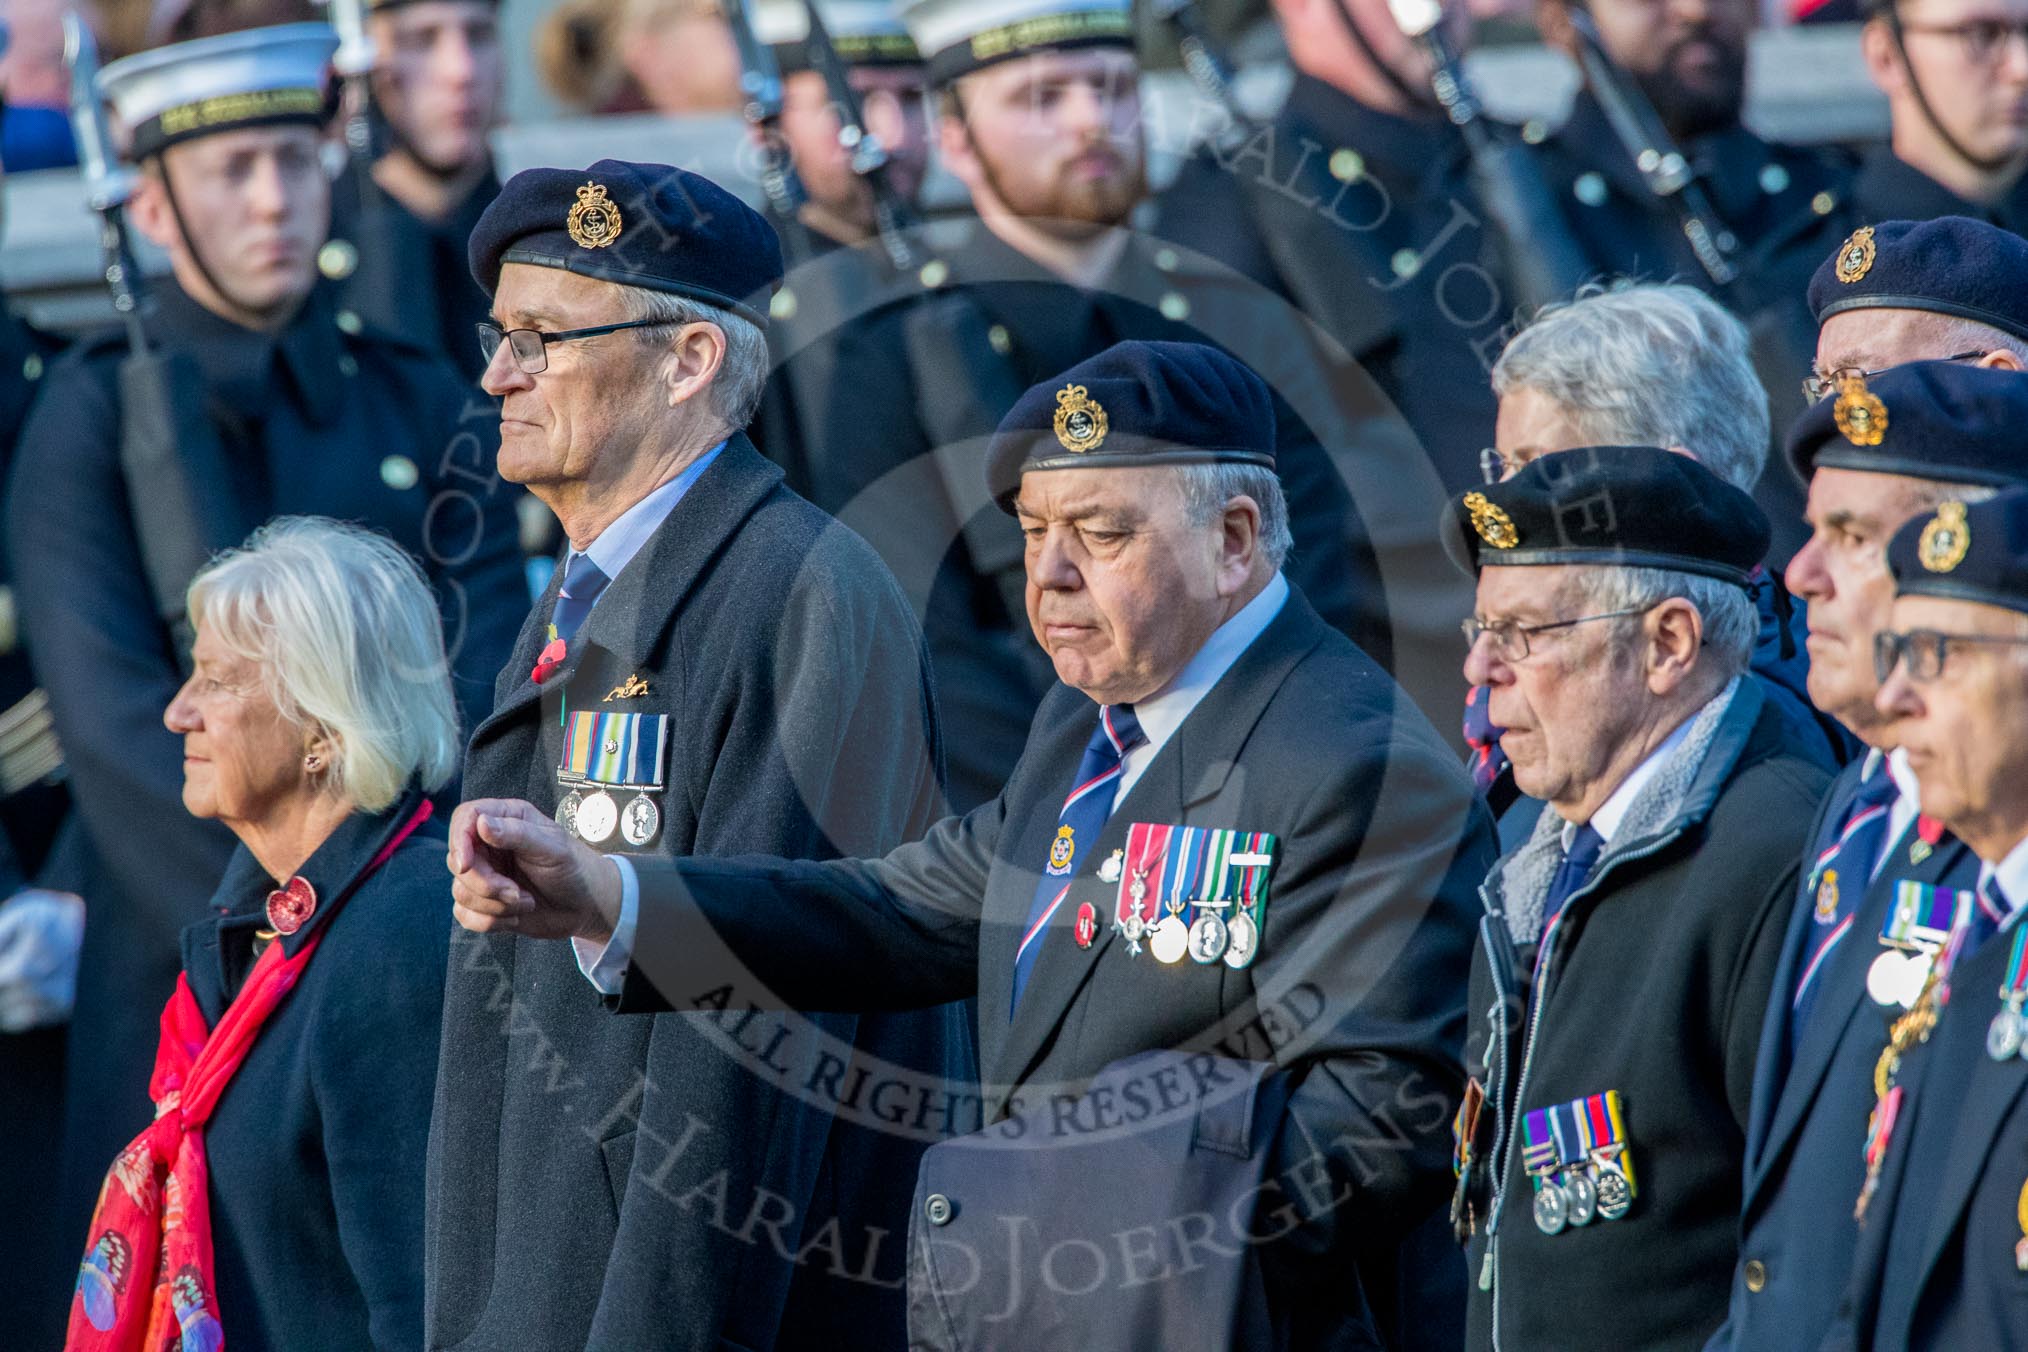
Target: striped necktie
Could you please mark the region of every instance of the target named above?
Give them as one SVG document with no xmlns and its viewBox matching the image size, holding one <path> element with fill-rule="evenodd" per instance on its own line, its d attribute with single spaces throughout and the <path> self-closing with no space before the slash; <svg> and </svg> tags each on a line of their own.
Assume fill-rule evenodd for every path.
<svg viewBox="0 0 2028 1352">
<path fill-rule="evenodd" d="M 1819 977 L 1831 954 L 1848 933 L 1861 900 L 1869 889 L 1898 789 L 1884 763 L 1859 787 L 1837 836 L 1821 851 L 1803 882 L 1804 895 L 1798 903 L 1813 907 L 1813 921 L 1806 948 L 1807 956 L 1799 972 L 1788 1027 L 1788 1048 L 1792 1057 L 1800 1041 L 1821 986 Z"/>
<path fill-rule="evenodd" d="M 1070 889 L 1080 852 L 1090 852 L 1112 810 L 1125 755 L 1148 741 L 1129 705 L 1101 706 L 1100 717 L 1085 750 L 1069 794 L 1059 814 L 1057 830 L 1051 841 L 1047 863 L 1037 886 L 1015 959 L 1012 1004 L 1017 1007 L 1050 921 Z"/>
</svg>

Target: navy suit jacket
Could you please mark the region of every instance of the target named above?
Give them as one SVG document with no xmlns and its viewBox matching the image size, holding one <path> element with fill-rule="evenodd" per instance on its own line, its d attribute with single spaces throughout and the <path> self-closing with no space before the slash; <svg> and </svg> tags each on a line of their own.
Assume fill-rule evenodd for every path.
<svg viewBox="0 0 2028 1352">
<path fill-rule="evenodd" d="M 1733 1276 L 1727 1322 L 1713 1337 L 1708 1350 L 1814 1347 L 1835 1318 L 1847 1285 L 1860 1235 L 1851 1214 L 1864 1179 L 1863 1144 L 1874 1102 L 1873 1074 L 1891 1022 L 1866 992 L 1867 970 L 1882 949 L 1877 940 L 1900 880 L 1965 887 L 1976 881 L 1977 861 L 1961 843 L 1947 834 L 1919 864 L 1912 860 L 1913 824 L 1892 845 L 1855 911 L 1850 929 L 1825 961 L 1810 1021 L 1792 1059 L 1789 1048 L 1793 996 L 1800 973 L 1821 939 L 1809 871 L 1842 826 L 1860 782 L 1863 760 L 1841 772 L 1819 810 L 1761 1034 L 1746 1147 L 1740 1255 Z"/>
</svg>

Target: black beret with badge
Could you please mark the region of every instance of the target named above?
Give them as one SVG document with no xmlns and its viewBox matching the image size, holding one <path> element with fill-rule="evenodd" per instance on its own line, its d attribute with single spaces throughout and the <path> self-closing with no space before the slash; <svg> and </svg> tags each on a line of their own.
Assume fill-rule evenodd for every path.
<svg viewBox="0 0 2028 1352">
<path fill-rule="evenodd" d="M 330 64 L 340 42 L 334 29 L 325 23 L 306 22 L 237 31 L 159 47 L 110 63 L 97 76 L 97 89 L 127 132 L 129 157 L 137 162 L 188 139 L 251 127 L 293 124 L 321 126 L 334 114 L 336 84 Z"/>
<path fill-rule="evenodd" d="M 468 244 L 471 274 L 489 295 L 497 289 L 502 265 L 518 263 L 562 269 L 591 278 L 679 295 L 730 310 L 765 328 L 769 299 L 784 278 L 779 238 L 764 217 L 708 178 L 671 166 L 603 159 L 586 169 L 534 168 L 515 174 L 481 216 Z"/>
<path fill-rule="evenodd" d="M 1925 361 L 1891 368 L 1869 377 L 1849 376 L 1831 393 L 1806 410 L 1790 430 L 1786 451 L 1793 470 L 1806 482 L 1817 467 L 1848 469 L 1942 481 L 2001 486 L 2028 480 L 2028 451 L 2024 451 L 2021 430 L 2028 422 L 2028 373 L 1948 361 Z"/>
<path fill-rule="evenodd" d="M 998 62 L 1045 51 L 1057 51 L 1102 46 L 1133 48 L 1134 40 L 1131 0 L 905 0 L 902 17 L 927 64 L 931 83 L 938 86 Z"/>
<path fill-rule="evenodd" d="M 1451 557 L 1470 573 L 1488 566 L 1596 565 L 1656 568 L 1707 576 L 1745 587 L 1770 545 L 1770 524 L 1751 496 L 1730 485 L 1688 456 L 1653 447 L 1601 446 L 1541 456 L 1512 477 L 1453 499 L 1442 534 Z"/>
<path fill-rule="evenodd" d="M 1976 504 L 1947 499 L 1932 512 L 1920 514 L 1902 527 L 1891 541 L 1886 555 L 1900 595 L 1922 595 L 1985 604 L 2028 613 L 2028 491 L 2013 489 Z"/>
<path fill-rule="evenodd" d="M 1197 343 L 1125 341 L 1025 392 L 1000 422 L 988 450 L 988 480 L 996 500 L 1010 512 L 1023 475 L 1034 471 L 1169 464 L 1248 464 L 1274 469 L 1276 426 L 1272 397 L 1266 383 L 1248 367 L 1217 348 Z"/>
<path fill-rule="evenodd" d="M 1809 306 L 1819 325 L 1831 315 L 1858 309 L 1902 309 L 1922 311 L 1971 320 L 2028 340 L 2028 240 L 2006 229 L 1966 217 L 1951 216 L 1922 221 L 1892 220 L 1857 229 L 1815 272 L 1808 289 Z"/>
</svg>

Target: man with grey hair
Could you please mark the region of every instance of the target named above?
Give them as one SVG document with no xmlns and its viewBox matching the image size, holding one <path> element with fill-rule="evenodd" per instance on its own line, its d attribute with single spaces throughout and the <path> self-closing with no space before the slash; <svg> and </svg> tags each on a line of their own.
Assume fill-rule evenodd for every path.
<svg viewBox="0 0 2028 1352">
<path fill-rule="evenodd" d="M 989 452 L 989 479 L 1025 535 L 1028 619 L 1061 680 L 1042 704 L 1014 778 L 996 799 L 881 857 L 831 862 L 599 859 L 526 802 L 466 802 L 452 826 L 457 918 L 473 930 L 599 943 L 622 1011 L 678 1007 L 734 978 L 800 1007 L 898 1008 L 975 995 L 987 1081 L 983 1131 L 930 1148 L 916 1190 L 909 1347 L 1056 1346 L 1070 1327 L 1093 1348 L 1184 1344 L 1248 1350 L 1366 1345 L 1375 1329 L 1425 1315 L 1392 1309 L 1398 1247 L 1446 1186 L 1443 1126 L 1456 1102 L 1471 889 L 1491 859 L 1489 824 L 1454 759 L 1397 685 L 1319 616 L 1278 567 L 1286 546 L 1269 387 L 1221 351 L 1198 344 L 1125 342 L 1027 391 L 1000 425 Z M 1034 1255 L 1126 1251 L 1115 1280 L 1035 1275 Z"/>
<path fill-rule="evenodd" d="M 1725 1316 L 1756 1044 L 1807 820 L 1827 776 L 1788 748 L 1781 719 L 1746 671 L 1756 623 L 1745 588 L 1767 544 L 1767 523 L 1749 496 L 1687 457 L 1652 447 L 1589 447 L 1547 457 L 1455 503 L 1454 543 L 1477 576 L 1477 615 L 1467 622 L 1467 679 L 1487 687 L 1519 788 L 1545 805 L 1526 841 L 1507 850 L 1482 888 L 1487 914 L 1472 972 L 1466 1060 L 1473 1079 L 1457 1124 L 1460 1170 L 1452 1215 L 1479 1278 L 1469 1299 L 1469 1346 L 1698 1348 Z"/>
<path fill-rule="evenodd" d="M 1617 445 L 1658 446 L 1690 456 L 1732 487 L 1752 494 L 1763 477 L 1769 439 L 1768 400 L 1751 363 L 1747 333 L 1737 319 L 1696 289 L 1682 285 L 1641 284 L 1587 289 L 1571 301 L 1547 307 L 1512 339 L 1491 371 L 1499 402 L 1494 445 L 1481 452 L 1481 467 L 1488 483 L 1511 476 L 1541 456 L 1585 446 Z M 1783 718 L 1794 747 L 1833 770 L 1851 755 L 1850 735 L 1808 702 L 1807 663 L 1788 598 L 1764 568 L 1756 568 L 1750 593 L 1760 612 L 1752 669 Z M 1516 794 L 1488 710 L 1488 691 L 1476 686 L 1468 696 L 1464 723 L 1474 777 L 1500 811 Z"/>
<path fill-rule="evenodd" d="M 495 711 L 473 731 L 465 780 L 468 796 L 528 798 L 591 848 L 692 857 L 763 853 L 802 858 L 882 850 L 920 830 L 936 800 L 939 745 L 921 635 L 894 579 L 860 538 L 791 493 L 743 434 L 769 365 L 761 326 L 782 266 L 773 229 L 711 181 L 668 167 L 603 160 L 584 170 L 539 169 L 517 174 L 483 216 L 469 246 L 473 274 L 492 297 L 483 386 L 500 401 L 503 473 L 554 510 L 571 545 L 497 683 Z M 974 1077 L 961 1012 L 943 1009 L 864 1018 L 769 1018 L 711 997 L 649 1020 L 607 1018 L 567 947 L 462 933 L 452 949 L 428 1167 L 427 1347 L 776 1347 L 783 1324 L 847 1309 L 876 1338 L 900 1337 L 899 1254 L 879 1242 L 906 1223 L 888 1180 L 913 1174 L 922 1139 L 833 1119 L 839 1075 L 861 1055 L 960 1091 Z M 798 1236 L 830 1236 L 813 1255 Z"/>
</svg>

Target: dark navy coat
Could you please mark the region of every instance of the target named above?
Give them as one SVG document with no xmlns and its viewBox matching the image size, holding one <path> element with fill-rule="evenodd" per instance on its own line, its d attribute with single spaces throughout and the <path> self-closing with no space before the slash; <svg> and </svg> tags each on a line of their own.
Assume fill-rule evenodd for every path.
<svg viewBox="0 0 2028 1352">
<path fill-rule="evenodd" d="M 1739 1262 L 1735 1266 L 1727 1321 L 1713 1337 L 1708 1350 L 1815 1347 L 1831 1325 L 1845 1293 L 1860 1235 L 1851 1214 L 1864 1182 L 1863 1143 L 1876 1099 L 1872 1079 L 1892 1021 L 1866 993 L 1867 970 L 1882 949 L 1878 937 L 1901 880 L 1963 888 L 1976 884 L 1977 861 L 1956 837 L 1944 835 L 1919 863 L 1911 859 L 1914 823 L 1892 843 L 1851 922 L 1815 979 L 1820 984 L 1802 1040 L 1791 1059 L 1789 1045 L 1794 993 L 1802 971 L 1823 935 L 1807 885 L 1793 904 L 1761 1034 L 1746 1145 Z M 1863 761 L 1842 771 L 1820 808 L 1803 863 L 1804 879 L 1835 837 L 1862 779 Z"/>
<path fill-rule="evenodd" d="M 423 801 L 413 792 L 384 814 L 356 813 L 339 827 L 299 870 L 319 897 L 319 908 L 297 934 L 277 940 L 293 955 L 315 934 L 323 935 L 297 986 L 274 1011 L 220 1098 L 206 1133 L 219 1309 L 227 1347 L 237 1352 L 321 1348 L 408 1352 L 421 1345 L 424 1159 L 437 1057 L 449 909 L 442 827 L 424 823 L 340 905 L 333 905 Z M 278 885 L 243 846 L 234 853 L 212 901 L 214 915 L 183 932 L 184 970 L 205 1020 L 214 1027 L 254 966 L 268 891 Z M 137 1134 L 148 1122 L 144 1116 L 121 1124 Z"/>
<path fill-rule="evenodd" d="M 64 747 L 74 799 L 95 857 L 84 893 L 89 909 L 72 1043 L 67 1134 L 69 1205 L 81 1225 L 126 1125 L 146 1110 L 146 1077 L 156 1039 L 155 1014 L 174 983 L 180 930 L 197 917 L 234 844 L 222 826 L 190 818 L 181 806 L 182 746 L 161 719 L 182 678 L 142 564 L 118 448 L 122 419 L 117 380 L 125 343 L 114 336 L 75 348 L 51 368 L 22 437 L 9 485 L 6 537 L 24 629 Z M 453 374 L 419 351 L 340 323 L 327 297 L 317 292 L 276 336 L 263 336 L 227 323 L 165 285 L 150 330 L 157 342 L 194 360 L 232 482 L 213 488 L 250 524 L 284 513 L 315 513 L 382 529 L 421 562 L 440 596 L 458 701 L 468 718 L 488 706 L 491 684 L 526 610 L 513 507 L 519 491 L 496 476 L 497 414 L 488 400 L 467 397 Z"/>
<path fill-rule="evenodd" d="M 935 1009 L 877 1026 L 758 1014 L 728 991 L 706 992 L 682 1013 L 638 1021 L 611 1018 L 567 945 L 458 931 L 452 942 L 429 1174 L 427 1348 L 694 1349 L 786 1347 L 784 1323 L 806 1328 L 809 1305 L 893 1339 L 901 1333 L 899 1213 L 926 1136 L 834 1133 L 834 1109 L 854 1092 L 851 1064 L 861 1053 L 928 1069 L 937 1084 L 973 1077 L 961 1012 Z M 597 601 L 553 677 L 532 681 L 559 581 L 538 602 L 499 681 L 496 711 L 473 732 L 463 785 L 468 797 L 520 797 L 553 812 L 566 709 L 669 715 L 671 722 L 659 831 L 645 851 L 702 857 L 759 851 L 806 857 L 885 848 L 921 829 L 936 800 L 937 733 L 921 638 L 898 587 L 865 542 L 783 487 L 781 471 L 736 434 Z M 865 1271 L 888 1283 L 838 1285 Z"/>
<path fill-rule="evenodd" d="M 1110 1163 L 1083 1165 L 1084 1213 L 1029 1215 L 1039 1241 L 1079 1235 L 1115 1206 L 1123 1219 L 1144 1213 L 1137 1172 L 1163 1144 L 1136 1131 L 1155 1102 L 1105 1101 L 1085 1091 L 1111 1063 L 1148 1051 L 1206 1052 L 1196 1073 L 1222 1078 L 1221 1060 L 1271 1062 L 1294 1082 L 1271 1153 L 1228 1147 L 1231 1168 L 1307 1178 L 1308 1198 L 1289 1220 L 1266 1197 L 1215 1222 L 1281 1231 L 1283 1242 L 1249 1247 L 1213 1237 L 1228 1260 L 1261 1264 L 1266 1301 L 1242 1309 L 1246 1328 L 1210 1292 L 1231 1290 L 1226 1270 L 1193 1287 L 1189 1256 L 1167 1246 L 1172 1329 L 1198 1318 L 1199 1346 L 1373 1347 L 1382 1292 L 1369 1285 L 1365 1263 L 1386 1263 L 1446 1188 L 1445 1129 L 1458 1095 L 1470 886 L 1490 860 L 1490 826 L 1456 760 L 1385 675 L 1294 592 L 1156 755 L 1079 858 L 1016 1009 L 1010 1009 L 1015 954 L 1071 781 L 1098 716 L 1088 696 L 1061 685 L 1043 702 L 1017 774 L 996 800 L 881 858 L 814 864 L 763 860 L 642 862 L 638 935 L 621 1009 L 683 1004 L 736 969 L 742 982 L 805 1009 L 899 1009 L 977 995 L 986 1145 L 1025 1113 L 1080 1114 L 1095 1128 L 1121 1128 Z M 1275 832 L 1280 840 L 1257 960 L 1244 969 L 1135 956 L 1110 925 L 1120 887 L 1098 872 L 1137 821 Z M 983 1252 L 975 1283 L 947 1264 L 910 1298 L 968 1329 L 1027 1289 L 1016 1251 Z M 1155 1346 L 1098 1314 L 1096 1328 L 1059 1325 L 1049 1302 L 1032 1306 L 1020 1306 L 984 1347 Z M 959 1213 L 1006 1196 L 994 1149 L 931 1148 L 941 1195 Z M 1078 912 L 1089 904 L 1098 927 L 1088 948 L 1074 941 Z M 914 1221 L 919 1245 L 940 1215 L 927 1210 Z M 912 1322 L 911 1337 L 941 1336 Z"/>
</svg>

